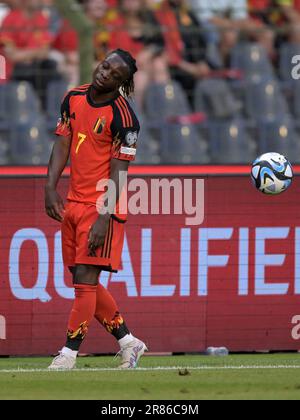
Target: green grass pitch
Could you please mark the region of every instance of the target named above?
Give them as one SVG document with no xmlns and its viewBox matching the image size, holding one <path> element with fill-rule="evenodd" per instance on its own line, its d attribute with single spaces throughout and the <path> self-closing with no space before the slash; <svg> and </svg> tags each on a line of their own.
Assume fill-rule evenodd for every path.
<svg viewBox="0 0 300 420">
<path fill-rule="evenodd" d="M 139 368 L 131 371 L 122 371 L 116 369 L 117 363 L 112 357 L 82 357 L 78 359 L 76 371 L 64 372 L 48 372 L 46 368 L 50 362 L 51 358 L 0 358 L 0 400 L 16 399 L 27 400 L 50 399 L 55 400 L 59 399 L 126 400 L 188 400 L 241 399 L 300 399 L 300 355 L 296 353 L 286 354 L 233 355 L 221 358 L 196 355 L 174 356 L 146 356 L 141 360 Z"/>
</svg>

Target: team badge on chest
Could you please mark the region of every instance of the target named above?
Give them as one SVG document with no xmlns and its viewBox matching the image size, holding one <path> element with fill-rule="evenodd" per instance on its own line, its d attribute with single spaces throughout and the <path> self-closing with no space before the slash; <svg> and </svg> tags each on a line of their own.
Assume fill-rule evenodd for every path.
<svg viewBox="0 0 300 420">
<path fill-rule="evenodd" d="M 106 123 L 106 119 L 103 117 L 99 117 L 96 122 L 94 126 L 93 130 L 95 134 L 101 134 L 104 128 Z"/>
</svg>

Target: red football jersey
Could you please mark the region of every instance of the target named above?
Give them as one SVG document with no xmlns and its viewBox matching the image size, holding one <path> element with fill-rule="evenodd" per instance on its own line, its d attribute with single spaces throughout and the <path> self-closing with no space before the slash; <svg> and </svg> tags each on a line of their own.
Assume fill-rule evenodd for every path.
<svg viewBox="0 0 300 420">
<path fill-rule="evenodd" d="M 54 39 L 49 30 L 49 20 L 43 13 L 39 12 L 34 13 L 33 15 L 29 17 L 21 10 L 16 10 L 11 11 L 4 19 L 0 28 L 0 54 L 3 54 L 2 46 L 7 45 L 12 45 L 21 50 L 43 48 L 41 47 L 49 46 Z M 8 81 L 11 78 L 14 66 L 14 63 L 6 56 L 6 72 Z"/>
<path fill-rule="evenodd" d="M 140 126 L 137 118 L 128 101 L 121 95 L 108 102 L 100 104 L 94 104 L 90 94 L 91 85 L 84 85 L 70 91 L 63 100 L 60 119 L 55 133 L 59 136 L 72 137 L 70 157 L 71 179 L 68 200 L 78 202 L 96 205 L 103 193 L 97 191 L 97 185 L 105 180 L 109 180 L 110 176 L 111 161 L 113 158 L 130 161 L 135 159 L 137 143 Z"/>
</svg>

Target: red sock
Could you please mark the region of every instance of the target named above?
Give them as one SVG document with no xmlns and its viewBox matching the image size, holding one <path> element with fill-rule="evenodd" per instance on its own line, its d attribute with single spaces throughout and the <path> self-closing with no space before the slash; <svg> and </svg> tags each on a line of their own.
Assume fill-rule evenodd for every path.
<svg viewBox="0 0 300 420">
<path fill-rule="evenodd" d="M 97 287 L 96 298 L 96 306 L 95 317 L 106 329 L 110 333 L 115 336 L 118 340 L 130 333 L 122 317 L 119 312 L 118 307 L 114 299 L 107 289 L 105 289 L 100 283 Z"/>
<path fill-rule="evenodd" d="M 100 284 L 97 286 L 96 297 L 96 304 L 95 317 L 102 325 L 104 321 L 104 320 L 109 321 L 113 319 L 115 315 L 118 311 L 118 308 L 116 303 L 114 299 L 107 289 L 105 288 Z"/>
<path fill-rule="evenodd" d="M 93 286 L 89 285 L 80 284 L 75 286 L 75 299 L 71 313 L 69 318 L 68 327 L 68 338 L 72 339 L 79 338 L 83 339 L 87 333 L 88 327 L 94 315 L 96 307 L 96 294 L 97 286 Z"/>
</svg>

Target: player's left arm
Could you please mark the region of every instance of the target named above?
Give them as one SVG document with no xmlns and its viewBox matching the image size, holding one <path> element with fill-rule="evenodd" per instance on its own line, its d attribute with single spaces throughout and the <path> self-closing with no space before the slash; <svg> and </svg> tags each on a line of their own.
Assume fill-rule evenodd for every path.
<svg viewBox="0 0 300 420">
<path fill-rule="evenodd" d="M 127 103 L 122 99 L 119 106 L 117 104 L 114 110 L 114 118 L 111 125 L 111 129 L 113 141 L 110 178 L 108 184 L 102 207 L 99 211 L 99 216 L 97 220 L 91 228 L 89 235 L 89 255 L 95 256 L 97 249 L 103 246 L 108 229 L 110 217 L 114 212 L 127 179 L 129 163 L 135 159 L 138 138 L 140 126 L 136 116 Z"/>
</svg>

